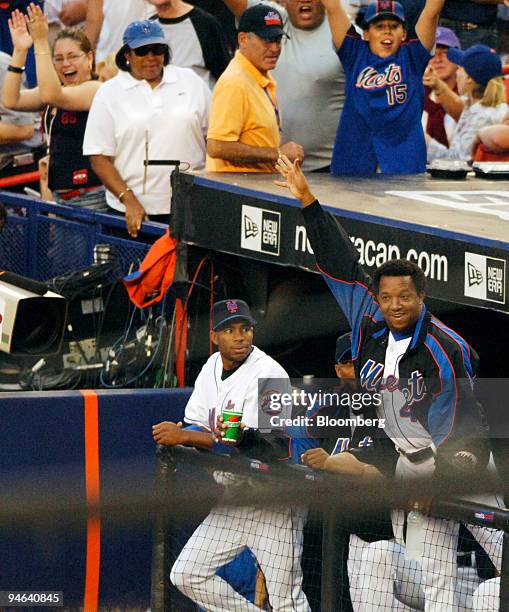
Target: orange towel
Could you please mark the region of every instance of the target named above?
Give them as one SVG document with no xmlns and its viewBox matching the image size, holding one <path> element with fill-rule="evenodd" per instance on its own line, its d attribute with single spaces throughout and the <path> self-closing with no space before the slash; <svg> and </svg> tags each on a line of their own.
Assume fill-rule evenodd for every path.
<svg viewBox="0 0 509 612">
<path fill-rule="evenodd" d="M 153 244 L 144 259 L 138 271 L 124 277 L 123 282 L 131 301 L 140 308 L 144 308 L 161 301 L 173 281 L 176 265 L 176 251 L 177 241 L 170 236 L 169 227 L 165 234 Z"/>
</svg>

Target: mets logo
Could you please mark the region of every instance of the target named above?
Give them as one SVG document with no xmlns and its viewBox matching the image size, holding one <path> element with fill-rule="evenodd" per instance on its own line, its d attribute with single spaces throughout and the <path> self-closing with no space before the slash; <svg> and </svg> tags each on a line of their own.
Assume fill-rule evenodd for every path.
<svg viewBox="0 0 509 612">
<path fill-rule="evenodd" d="M 230 300 L 226 302 L 226 307 L 228 311 L 229 312 L 233 314 L 237 312 L 239 308 L 239 307 L 236 301 L 232 300 Z"/>
<path fill-rule="evenodd" d="M 375 68 L 368 66 L 358 74 L 356 83 L 356 87 L 368 90 L 376 89 L 398 84 L 402 82 L 403 77 L 401 67 L 397 64 L 391 63 L 383 72 L 379 73 Z"/>
<path fill-rule="evenodd" d="M 392 0 L 378 0 L 378 11 L 376 12 L 383 11 L 391 11 L 394 9 Z"/>
<path fill-rule="evenodd" d="M 266 26 L 282 25 L 281 24 L 281 20 L 280 16 L 277 12 L 273 11 L 269 11 L 265 16 L 264 18 Z"/>
</svg>

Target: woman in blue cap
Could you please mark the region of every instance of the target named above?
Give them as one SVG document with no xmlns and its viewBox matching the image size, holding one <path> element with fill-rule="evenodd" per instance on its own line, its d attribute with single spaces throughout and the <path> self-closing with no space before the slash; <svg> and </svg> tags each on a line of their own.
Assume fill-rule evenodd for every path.
<svg viewBox="0 0 509 612">
<path fill-rule="evenodd" d="M 169 65 L 171 52 L 161 27 L 154 20 L 131 22 L 123 34 L 123 45 L 116 55 L 116 62 L 120 73 L 102 86 L 91 107 L 84 142 L 84 154 L 91 156 L 92 166 L 107 189 L 106 197 L 108 205 L 112 210 L 125 215 L 127 231 L 131 237 L 136 237 L 143 221 L 148 219 L 168 223 L 171 197 L 170 168 L 163 166 L 144 166 L 145 159 L 178 160 L 192 170 L 204 168 L 210 92 L 202 79 L 189 69 Z"/>
<path fill-rule="evenodd" d="M 449 59 L 458 65 L 456 78 L 458 95 L 466 97 L 466 103 L 455 129 L 450 138 L 449 148 L 431 138 L 427 137 L 428 155 L 428 161 L 441 158 L 467 161 L 471 160 L 471 149 L 477 133 L 481 128 L 491 125 L 501 123 L 509 109 L 505 101 L 505 89 L 501 78 L 502 70 L 501 60 L 495 51 L 484 45 L 475 45 L 464 51 L 449 47 L 447 54 Z"/>
</svg>

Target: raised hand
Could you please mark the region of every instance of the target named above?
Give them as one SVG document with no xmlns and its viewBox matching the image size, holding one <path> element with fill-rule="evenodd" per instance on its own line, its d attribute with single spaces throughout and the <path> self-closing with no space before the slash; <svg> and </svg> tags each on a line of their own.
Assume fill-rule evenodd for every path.
<svg viewBox="0 0 509 612">
<path fill-rule="evenodd" d="M 32 3 L 27 8 L 27 21 L 30 33 L 31 36 L 35 44 L 41 41 L 48 41 L 48 30 L 49 32 L 47 16 L 43 12 L 40 6 Z"/>
<path fill-rule="evenodd" d="M 33 41 L 28 31 L 24 15 L 17 9 L 11 13 L 11 17 L 8 21 L 9 29 L 14 48 L 19 51 L 27 51 L 32 47 Z"/>
<path fill-rule="evenodd" d="M 300 167 L 301 162 L 298 158 L 292 163 L 288 157 L 283 154 L 277 159 L 276 168 L 283 178 L 283 182 L 278 180 L 274 181 L 276 185 L 289 189 L 294 196 L 305 206 L 311 204 L 316 198 L 311 194 L 308 183 Z"/>
<path fill-rule="evenodd" d="M 429 87 L 434 90 L 436 86 L 438 78 L 435 70 L 432 65 L 428 65 L 424 73 L 423 78 L 423 84 Z"/>
<path fill-rule="evenodd" d="M 65 26 L 73 26 L 78 24 L 86 19 L 86 2 L 85 4 L 80 0 L 75 0 L 65 4 L 59 14 L 59 18 Z"/>
<path fill-rule="evenodd" d="M 330 12 L 337 10 L 337 6 L 341 4 L 340 0 L 321 0 L 321 2 L 325 9 Z"/>
<path fill-rule="evenodd" d="M 428 87 L 437 95 L 441 95 L 449 89 L 448 85 L 442 80 L 438 76 L 433 66 L 429 65 L 424 72 L 423 79 L 423 84 Z"/>
</svg>

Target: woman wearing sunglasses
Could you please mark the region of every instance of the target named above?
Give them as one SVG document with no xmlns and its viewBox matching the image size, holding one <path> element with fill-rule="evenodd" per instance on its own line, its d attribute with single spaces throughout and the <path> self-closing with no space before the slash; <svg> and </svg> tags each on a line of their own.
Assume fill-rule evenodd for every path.
<svg viewBox="0 0 509 612">
<path fill-rule="evenodd" d="M 115 57 L 120 73 L 105 83 L 95 97 L 91 108 L 84 140 L 84 153 L 91 156 L 92 166 L 107 188 L 107 204 L 118 213 L 125 214 L 127 231 L 131 237 L 136 237 L 145 219 L 168 223 L 171 196 L 170 173 L 172 168 L 165 166 L 144 166 L 145 159 L 165 159 L 180 160 L 183 168 L 195 170 L 204 168 L 210 92 L 203 80 L 190 69 L 170 66 L 170 50 L 161 28 L 156 22 L 148 20 L 131 23 L 124 32 L 123 45 Z"/>
<path fill-rule="evenodd" d="M 94 96 L 101 84 L 93 78 L 93 53 L 89 41 L 81 30 L 70 28 L 63 29 L 57 36 L 52 51 L 48 41 L 48 22 L 40 7 L 32 3 L 27 9 L 27 18 L 18 9 L 12 13 L 9 26 L 14 48 L 11 62 L 5 79 L 2 93 L 3 103 L 7 108 L 25 111 L 44 110 L 43 123 L 49 155 L 48 176 L 48 185 L 56 202 L 99 210 L 106 210 L 104 188 L 91 167 L 89 159 L 83 156 L 82 147 L 88 113 Z M 28 50 L 34 45 L 38 87 L 21 91 L 21 81 Z"/>
</svg>

